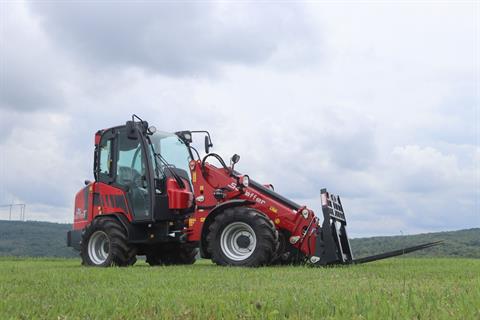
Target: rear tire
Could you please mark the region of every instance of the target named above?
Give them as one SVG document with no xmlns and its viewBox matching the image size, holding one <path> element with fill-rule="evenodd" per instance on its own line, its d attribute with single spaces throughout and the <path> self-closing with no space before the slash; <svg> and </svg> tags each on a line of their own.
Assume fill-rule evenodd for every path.
<svg viewBox="0 0 480 320">
<path fill-rule="evenodd" d="M 136 248 L 128 244 L 126 231 L 116 218 L 110 217 L 102 217 L 94 220 L 86 230 L 82 237 L 80 255 L 82 259 L 82 265 L 104 267 L 115 266 L 129 266 L 135 264 L 136 260 Z"/>
<path fill-rule="evenodd" d="M 184 244 L 173 243 L 175 244 L 169 244 L 161 245 L 157 247 L 151 252 L 146 255 L 146 261 L 149 265 L 153 266 L 162 265 L 187 265 L 194 264 L 199 251 L 196 244 L 182 243 Z"/>
<path fill-rule="evenodd" d="M 208 249 L 212 256 L 212 261 L 219 265 L 228 266 L 238 266 L 255 267 L 269 264 L 275 256 L 275 252 L 278 247 L 278 233 L 270 219 L 261 213 L 253 209 L 246 207 L 235 207 L 227 209 L 222 213 L 215 217 L 214 221 L 209 228 L 209 233 L 207 237 Z"/>
</svg>

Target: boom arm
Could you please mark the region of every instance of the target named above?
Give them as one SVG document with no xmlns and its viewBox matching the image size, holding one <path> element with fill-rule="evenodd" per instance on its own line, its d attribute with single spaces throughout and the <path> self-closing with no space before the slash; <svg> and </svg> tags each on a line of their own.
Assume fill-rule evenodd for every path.
<svg viewBox="0 0 480 320">
<path fill-rule="evenodd" d="M 439 244 L 439 242 L 424 244 L 355 260 L 347 233 L 345 213 L 339 196 L 331 194 L 325 189 L 321 190 L 323 221 L 322 225 L 313 211 L 288 199 L 252 180 L 247 186 L 241 184 L 242 175 L 225 167 L 218 168 L 208 163 L 203 163 L 199 160 L 190 162 L 197 209 L 187 231 L 189 241 L 201 241 L 203 232 L 208 228 L 209 212 L 216 212 L 215 208 L 228 206 L 228 202 L 232 202 L 232 205 L 246 205 L 264 214 L 275 224 L 276 229 L 289 235 L 288 242 L 303 253 L 307 257 L 309 262 L 315 265 L 354 264 L 369 262 L 419 250 Z"/>
</svg>

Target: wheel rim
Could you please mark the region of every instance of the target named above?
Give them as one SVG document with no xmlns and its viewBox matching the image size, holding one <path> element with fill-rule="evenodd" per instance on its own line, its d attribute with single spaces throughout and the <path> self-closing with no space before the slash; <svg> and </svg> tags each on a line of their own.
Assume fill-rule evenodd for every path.
<svg viewBox="0 0 480 320">
<path fill-rule="evenodd" d="M 222 252 L 230 259 L 236 261 L 241 261 L 246 259 L 252 255 L 256 246 L 256 236 L 254 230 L 247 224 L 243 222 L 233 222 L 226 227 L 223 231 L 220 238 L 220 243 Z"/>
<path fill-rule="evenodd" d="M 110 246 L 110 242 L 108 236 L 105 232 L 101 231 L 95 231 L 90 238 L 88 246 L 88 254 L 90 258 L 93 263 L 99 265 L 105 262 L 109 256 Z"/>
</svg>

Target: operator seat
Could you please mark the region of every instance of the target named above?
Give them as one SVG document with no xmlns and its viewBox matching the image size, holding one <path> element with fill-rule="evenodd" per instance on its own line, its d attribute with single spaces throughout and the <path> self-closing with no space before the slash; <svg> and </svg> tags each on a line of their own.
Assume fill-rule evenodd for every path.
<svg viewBox="0 0 480 320">
<path fill-rule="evenodd" d="M 133 187 L 132 185 L 134 182 L 135 171 L 138 176 L 140 174 L 135 170 L 129 167 L 124 166 L 120 166 L 118 167 L 117 178 L 117 183 L 121 185 Z"/>
</svg>

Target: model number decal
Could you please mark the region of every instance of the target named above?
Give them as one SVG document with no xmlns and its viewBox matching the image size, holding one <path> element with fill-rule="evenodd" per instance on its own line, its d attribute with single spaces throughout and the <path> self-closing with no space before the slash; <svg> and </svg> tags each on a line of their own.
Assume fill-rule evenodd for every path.
<svg viewBox="0 0 480 320">
<path fill-rule="evenodd" d="M 76 208 L 76 210 L 75 214 L 78 220 L 79 219 L 86 219 L 87 217 L 87 210 L 83 210 L 79 208 Z"/>
</svg>

